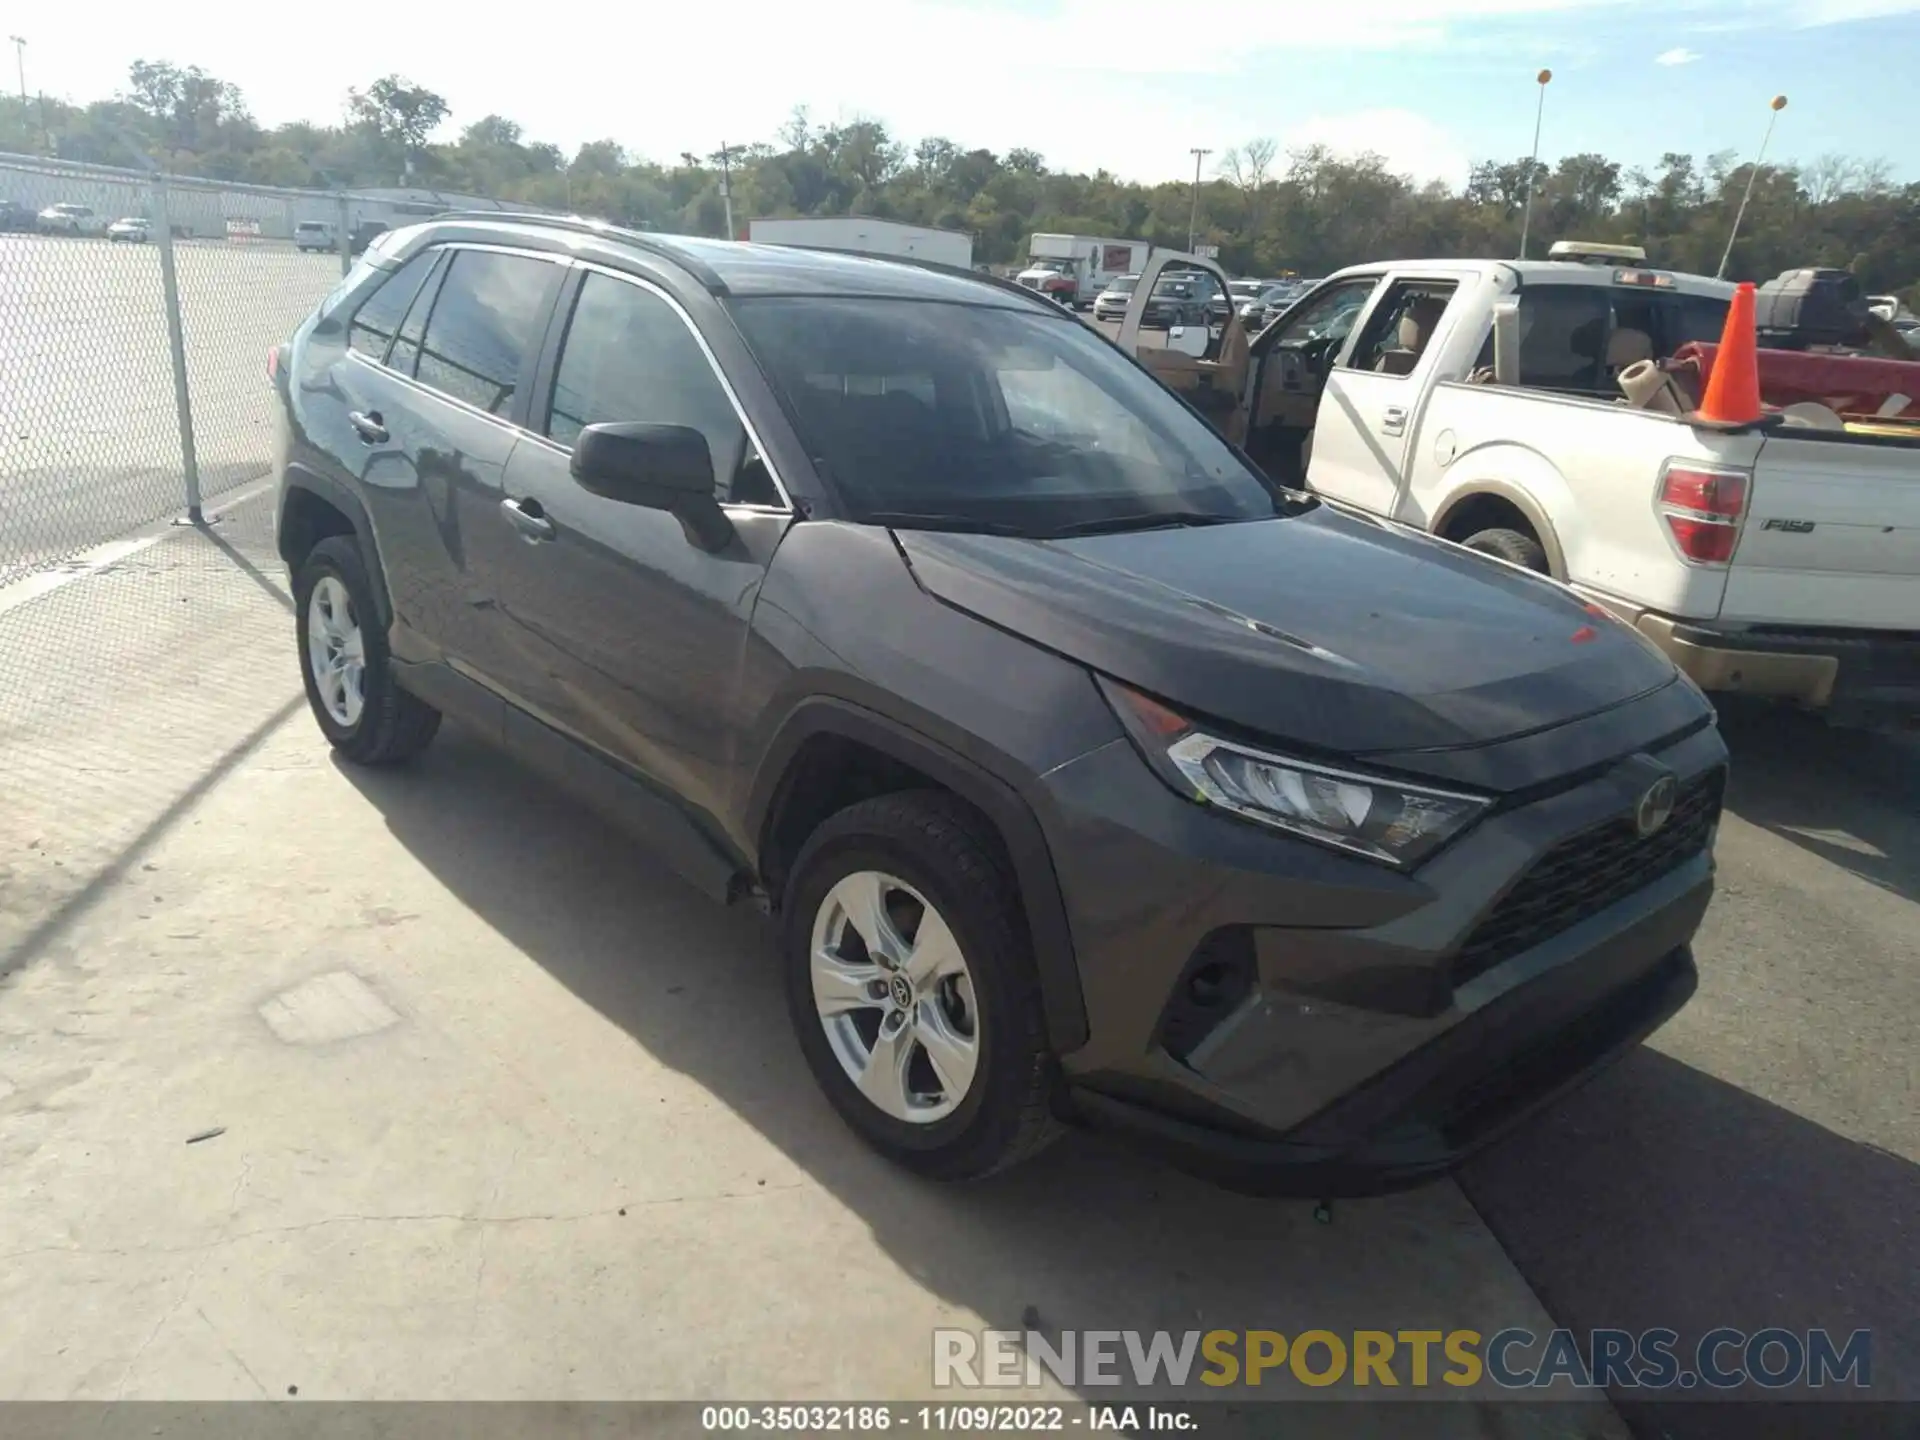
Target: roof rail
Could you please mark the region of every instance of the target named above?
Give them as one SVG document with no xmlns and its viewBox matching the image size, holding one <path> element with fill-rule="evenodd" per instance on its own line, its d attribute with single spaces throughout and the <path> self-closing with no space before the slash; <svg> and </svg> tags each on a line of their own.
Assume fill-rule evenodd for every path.
<svg viewBox="0 0 1920 1440">
<path fill-rule="evenodd" d="M 901 265 L 973 281 L 1004 290 L 1048 311 L 1055 311 L 1060 308 L 1037 292 L 990 273 L 946 264 L 939 261 L 912 256 L 867 254 L 820 246 L 792 246 L 782 245 L 778 248 L 804 249 L 817 253 L 851 254 L 861 258 Z"/>
<path fill-rule="evenodd" d="M 594 220 L 581 216 L 532 211 L 487 211 L 461 210 L 440 212 L 426 218 L 422 223 L 469 220 L 497 223 L 521 223 L 611 238 L 671 261 L 690 272 L 711 293 L 724 294 L 727 288 L 722 277 L 707 264 L 683 249 L 658 236 L 605 221 Z"/>
</svg>

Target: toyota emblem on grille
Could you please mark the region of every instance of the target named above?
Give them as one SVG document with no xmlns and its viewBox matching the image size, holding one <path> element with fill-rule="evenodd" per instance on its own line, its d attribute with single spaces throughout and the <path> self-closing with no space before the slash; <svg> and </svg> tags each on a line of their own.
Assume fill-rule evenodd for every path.
<svg viewBox="0 0 1920 1440">
<path fill-rule="evenodd" d="M 1673 812 L 1678 785 L 1673 775 L 1664 775 L 1655 781 L 1641 796 L 1635 808 L 1634 819 L 1638 836 L 1644 839 L 1652 836 L 1666 824 Z"/>
</svg>

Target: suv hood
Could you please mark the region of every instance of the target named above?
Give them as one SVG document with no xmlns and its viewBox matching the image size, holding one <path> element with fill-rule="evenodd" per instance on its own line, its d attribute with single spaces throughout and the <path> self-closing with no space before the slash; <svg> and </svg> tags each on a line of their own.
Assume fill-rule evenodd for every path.
<svg viewBox="0 0 1920 1440">
<path fill-rule="evenodd" d="M 921 586 L 947 604 L 1160 697 L 1184 711 L 1278 740 L 1341 754 L 1483 745 L 1567 723 L 1668 685 L 1677 675 L 1669 661 L 1620 622 L 1588 608 L 1560 586 L 1419 535 L 1323 506 L 1292 518 L 1050 541 L 939 532 L 898 532 L 896 537 Z"/>
</svg>

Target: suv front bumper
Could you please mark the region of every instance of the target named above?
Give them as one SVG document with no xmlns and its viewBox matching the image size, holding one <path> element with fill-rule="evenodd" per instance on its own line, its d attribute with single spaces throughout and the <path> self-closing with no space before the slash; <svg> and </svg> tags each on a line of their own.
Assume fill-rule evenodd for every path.
<svg viewBox="0 0 1920 1440">
<path fill-rule="evenodd" d="M 1089 1122 L 1118 1126 L 1187 1167 L 1234 1186 L 1272 1194 L 1353 1195 L 1400 1188 L 1442 1173 L 1639 1042 L 1685 1003 L 1696 983 L 1689 943 L 1713 892 L 1712 842 L 1726 757 L 1718 732 L 1708 727 L 1654 753 L 1696 800 L 1685 823 L 1695 827 L 1640 875 L 1618 831 L 1647 773 L 1628 764 L 1522 806 L 1497 810 L 1410 876 L 1193 805 L 1164 787 L 1124 740 L 1047 775 L 1049 838 L 1071 922 L 1092 1038 L 1062 1061 L 1074 1109 Z M 1560 919 L 1538 899 L 1543 873 L 1576 901 Z M 1516 905 L 1534 919 L 1515 928 Z"/>
</svg>

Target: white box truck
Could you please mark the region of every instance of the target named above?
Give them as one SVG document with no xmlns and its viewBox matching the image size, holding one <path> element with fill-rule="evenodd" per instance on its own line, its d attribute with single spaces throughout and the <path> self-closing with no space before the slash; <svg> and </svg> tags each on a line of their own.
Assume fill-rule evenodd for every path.
<svg viewBox="0 0 1920 1440">
<path fill-rule="evenodd" d="M 1145 241 L 1089 236 L 1037 233 L 1030 238 L 1030 265 L 1016 276 L 1016 282 L 1074 308 L 1088 308 L 1110 282 L 1124 275 L 1139 274 L 1146 264 L 1152 247 Z"/>
<path fill-rule="evenodd" d="M 905 257 L 961 269 L 972 269 L 972 238 L 970 234 L 870 217 L 830 217 L 764 218 L 750 220 L 747 235 L 752 242 L 841 251 L 886 257 Z"/>
</svg>

